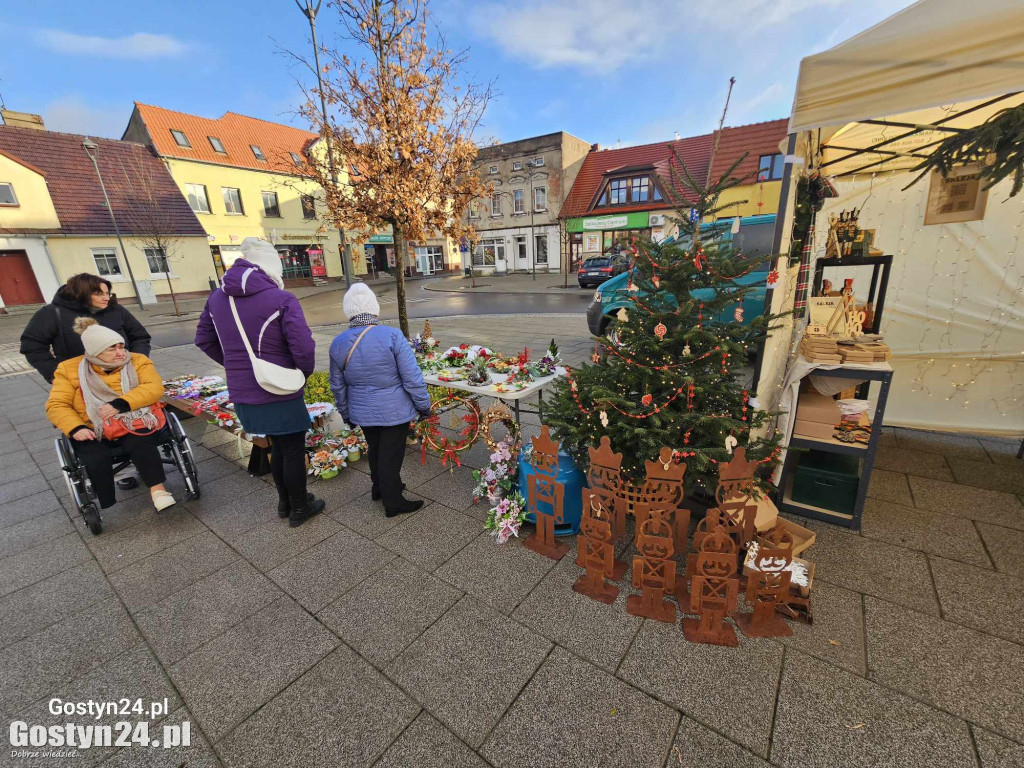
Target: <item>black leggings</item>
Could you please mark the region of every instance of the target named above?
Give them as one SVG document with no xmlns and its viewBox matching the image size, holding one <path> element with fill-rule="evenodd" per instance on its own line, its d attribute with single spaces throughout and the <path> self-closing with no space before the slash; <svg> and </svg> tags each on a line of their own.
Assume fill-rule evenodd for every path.
<svg viewBox="0 0 1024 768">
<path fill-rule="evenodd" d="M 404 486 L 401 480 L 401 469 L 405 456 L 409 428 L 407 422 L 394 426 L 370 426 L 362 428 L 368 444 L 367 458 L 369 464 L 373 491 L 379 493 L 386 511 L 395 511 L 401 508 L 405 501 L 402 493 Z"/>
<path fill-rule="evenodd" d="M 84 466 L 98 498 L 101 508 L 105 509 L 115 505 L 115 485 L 113 467 L 113 449 L 115 445 L 120 446 L 135 466 L 147 488 L 163 483 L 166 479 L 156 435 L 145 436 L 127 435 L 115 441 L 86 440 L 86 441 L 71 440 L 74 451 Z"/>
<path fill-rule="evenodd" d="M 306 487 L 307 477 L 305 439 L 306 431 L 288 434 L 270 436 L 271 446 L 271 472 L 281 500 L 288 500 L 294 510 L 306 506 Z"/>
</svg>

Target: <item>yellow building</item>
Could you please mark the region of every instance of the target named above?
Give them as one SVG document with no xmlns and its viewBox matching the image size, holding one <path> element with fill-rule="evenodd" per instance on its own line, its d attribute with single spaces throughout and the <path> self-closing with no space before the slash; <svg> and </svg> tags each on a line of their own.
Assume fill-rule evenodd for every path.
<svg viewBox="0 0 1024 768">
<path fill-rule="evenodd" d="M 238 256 L 241 242 L 247 237 L 259 237 L 274 244 L 282 258 L 286 284 L 292 286 L 343 278 L 340 232 L 327 224 L 323 192 L 302 170 L 309 153 L 319 151 L 316 133 L 229 112 L 214 120 L 137 103 L 122 139 L 150 146 L 160 156 L 208 236 L 211 257 L 221 272 Z M 352 249 L 353 273 L 362 275 L 368 270 L 362 248 Z M 339 163 L 339 174 L 344 182 L 348 171 Z"/>
<path fill-rule="evenodd" d="M 176 295 L 205 295 L 215 273 L 204 231 L 162 164 L 147 148 L 117 140 L 89 139 L 88 155 L 85 136 L 45 131 L 39 118 L 0 125 L 0 311 L 7 306 L 48 302 L 68 277 L 85 271 L 110 279 L 119 298 L 134 297 L 136 284 L 145 303 L 169 294 L 172 287 Z M 105 203 L 99 178 L 103 178 L 111 209 Z"/>
</svg>

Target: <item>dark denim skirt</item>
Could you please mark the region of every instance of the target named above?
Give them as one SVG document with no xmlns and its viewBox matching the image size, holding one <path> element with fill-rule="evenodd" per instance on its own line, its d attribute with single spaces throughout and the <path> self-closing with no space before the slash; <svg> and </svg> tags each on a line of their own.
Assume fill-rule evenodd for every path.
<svg viewBox="0 0 1024 768">
<path fill-rule="evenodd" d="M 258 405 L 234 403 L 235 410 L 244 429 L 248 434 L 273 436 L 305 432 L 310 428 L 311 422 L 302 394 L 297 397 L 286 401 Z"/>
</svg>

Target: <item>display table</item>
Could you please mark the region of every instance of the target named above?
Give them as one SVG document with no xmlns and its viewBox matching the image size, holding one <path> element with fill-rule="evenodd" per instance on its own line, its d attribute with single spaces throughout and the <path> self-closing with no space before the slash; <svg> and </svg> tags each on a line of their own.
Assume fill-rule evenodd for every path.
<svg viewBox="0 0 1024 768">
<path fill-rule="evenodd" d="M 541 417 L 543 408 L 543 390 L 560 378 L 566 376 L 566 368 L 557 366 L 555 374 L 530 381 L 520 390 L 500 390 L 508 376 L 503 373 L 490 372 L 491 383 L 476 385 L 464 380 L 454 381 L 443 380 L 451 373 L 444 371 L 424 375 L 424 379 L 427 384 L 456 390 L 474 395 L 494 398 L 511 404 L 516 423 L 519 424 L 521 413 L 535 414 Z M 537 396 L 538 410 L 529 410 L 522 408 L 520 402 L 534 395 Z"/>
</svg>

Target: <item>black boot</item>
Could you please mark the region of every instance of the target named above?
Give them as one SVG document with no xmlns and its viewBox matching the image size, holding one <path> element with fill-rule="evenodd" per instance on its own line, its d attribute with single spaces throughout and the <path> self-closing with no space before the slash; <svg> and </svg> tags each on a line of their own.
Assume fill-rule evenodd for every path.
<svg viewBox="0 0 1024 768">
<path fill-rule="evenodd" d="M 317 498 L 311 494 L 307 494 L 306 504 L 303 506 L 293 505 L 292 510 L 289 516 L 289 523 L 290 527 L 297 527 L 303 524 L 307 520 L 317 515 L 323 511 L 326 505 L 325 501 Z"/>
<path fill-rule="evenodd" d="M 279 497 L 279 502 L 277 508 L 278 517 L 285 518 L 289 517 L 292 507 L 290 500 L 286 497 Z M 314 500 L 314 495 L 311 493 L 307 493 L 307 497 L 306 504 Z"/>
<path fill-rule="evenodd" d="M 423 507 L 424 503 L 423 499 L 413 500 L 403 499 L 403 503 L 395 509 L 385 510 L 385 516 L 389 518 L 402 514 L 414 512 Z"/>
</svg>

